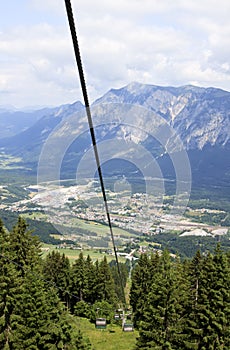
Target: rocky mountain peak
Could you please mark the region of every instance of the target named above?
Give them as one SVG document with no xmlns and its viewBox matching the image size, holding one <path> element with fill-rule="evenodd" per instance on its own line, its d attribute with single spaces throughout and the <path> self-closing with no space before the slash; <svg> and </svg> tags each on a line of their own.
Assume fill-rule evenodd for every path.
<svg viewBox="0 0 230 350">
<path fill-rule="evenodd" d="M 103 96 L 95 102 L 96 104 L 105 103 L 125 103 L 139 105 L 151 110 L 165 119 L 175 130 L 179 134 L 187 149 L 201 149 L 208 144 L 213 145 L 217 144 L 223 146 L 230 141 L 230 93 L 221 89 L 197 87 L 192 85 L 188 85 L 177 87 L 159 86 L 142 84 L 137 82 L 133 82 L 119 89 L 111 89 Z M 136 120 L 137 125 L 138 127 L 138 120 Z"/>
</svg>

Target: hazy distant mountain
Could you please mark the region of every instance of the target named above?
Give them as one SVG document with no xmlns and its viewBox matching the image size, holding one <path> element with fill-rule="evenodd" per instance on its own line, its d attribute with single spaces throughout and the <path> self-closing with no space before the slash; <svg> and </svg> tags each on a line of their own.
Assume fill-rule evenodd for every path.
<svg viewBox="0 0 230 350">
<path fill-rule="evenodd" d="M 20 111 L 13 108 L 7 107 L 9 108 L 0 108 L 0 139 L 13 136 L 19 133 L 24 131 L 30 127 L 43 116 L 51 113 L 58 108 L 45 108 L 37 110 Z"/>
<path fill-rule="evenodd" d="M 24 112 L 15 112 L 12 116 L 8 114 L 0 114 L 0 125 L 5 128 L 12 126 L 14 133 L 18 130 L 18 133 L 12 137 L 5 137 L 0 140 L 0 144 L 1 150 L 8 154 L 10 154 L 22 157 L 27 162 L 36 162 L 37 160 L 43 144 L 49 135 L 53 130 L 64 118 L 84 107 L 80 102 L 76 102 L 76 103 L 49 109 L 46 108 L 41 110 L 26 113 Z M 29 125 L 30 123 L 30 127 L 26 127 Z"/>
<path fill-rule="evenodd" d="M 198 183 L 229 183 L 230 173 L 229 153 L 230 149 L 230 93 L 221 89 L 190 86 L 174 87 L 165 87 L 136 83 L 132 83 L 120 89 L 112 89 L 94 103 L 94 107 L 114 103 L 113 112 L 116 116 L 116 104 L 126 104 L 142 106 L 152 111 L 141 118 L 133 113 L 132 123 L 138 131 L 144 128 L 151 134 L 155 120 L 155 116 L 162 118 L 171 126 L 180 137 L 189 156 L 191 163 L 193 175 L 193 181 Z M 24 160 L 36 163 L 43 144 L 55 127 L 60 123 L 60 133 L 70 134 L 82 127 L 81 120 L 76 119 L 73 124 L 64 121 L 84 107 L 79 101 L 74 104 L 62 106 L 44 113 L 43 117 L 24 131 L 13 137 L 0 140 L 0 146 L 5 152 L 21 156 Z M 76 161 L 80 159 L 84 151 L 90 144 L 90 137 L 88 133 L 79 142 L 71 144 L 64 160 L 66 171 L 69 175 L 75 166 Z M 106 125 L 100 127 L 97 133 L 97 140 L 102 141 L 115 136 L 119 138 L 130 133 L 129 127 L 116 125 L 116 127 Z M 153 153 L 162 154 L 161 145 L 141 134 L 136 137 L 137 142 L 141 143 Z M 167 153 L 158 160 L 161 168 L 166 169 L 166 173 L 171 174 Z M 98 108 L 96 123 L 106 124 L 103 108 Z M 34 113 L 34 118 L 38 117 L 39 112 Z M 5 120 L 0 117 L 0 121 L 3 125 Z M 25 123 L 20 126 L 26 128 Z"/>
</svg>

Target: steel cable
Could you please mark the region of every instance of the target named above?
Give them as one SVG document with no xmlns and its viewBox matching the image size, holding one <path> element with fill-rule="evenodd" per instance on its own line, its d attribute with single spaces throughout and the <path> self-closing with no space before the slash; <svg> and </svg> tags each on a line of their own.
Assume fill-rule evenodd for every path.
<svg viewBox="0 0 230 350">
<path fill-rule="evenodd" d="M 72 9 L 71 0 L 65 0 L 65 3 L 68 20 L 69 25 L 74 49 L 76 62 L 77 64 L 80 81 L 83 96 L 84 100 L 87 117 L 92 141 L 97 168 L 104 202 L 107 219 L 111 237 L 117 268 L 121 287 L 125 305 L 126 307 L 126 300 L 124 290 L 123 282 L 121 274 L 115 242 L 113 230 L 108 205 L 105 188 L 103 177 L 97 145 L 93 123 L 86 85 L 81 57 L 80 51 L 74 18 Z"/>
</svg>

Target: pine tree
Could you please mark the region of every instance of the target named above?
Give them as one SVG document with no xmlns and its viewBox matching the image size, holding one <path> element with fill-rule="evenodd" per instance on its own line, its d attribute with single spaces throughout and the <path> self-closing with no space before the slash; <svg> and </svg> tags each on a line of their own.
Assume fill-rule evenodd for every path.
<svg viewBox="0 0 230 350">
<path fill-rule="evenodd" d="M 99 301 L 103 300 L 102 299 L 101 292 L 99 285 L 100 277 L 99 273 L 100 269 L 99 266 L 99 262 L 97 259 L 94 265 L 95 271 L 95 283 L 93 291 L 94 291 L 94 302 Z"/>
<path fill-rule="evenodd" d="M 68 349 L 72 341 L 72 328 L 70 322 L 70 318 L 68 312 L 64 310 L 63 306 L 58 297 L 57 290 L 56 288 L 50 288 L 46 291 L 45 295 L 47 306 L 47 317 L 46 321 L 47 323 L 43 328 L 43 341 L 45 345 L 50 344 L 50 349 L 55 343 L 57 349 Z"/>
<path fill-rule="evenodd" d="M 12 334 L 12 317 L 15 308 L 16 296 L 20 295 L 21 288 L 19 279 L 19 275 L 12 261 L 12 258 L 10 250 L 10 244 L 9 235 L 4 228 L 1 219 L 0 222 L 0 348 L 4 350 L 9 349 L 9 344 L 11 340 Z"/>
<path fill-rule="evenodd" d="M 62 255 L 57 251 L 52 251 L 52 253 L 49 253 L 44 261 L 43 272 L 45 278 L 49 283 L 52 282 L 58 289 L 58 294 L 61 300 L 65 303 L 68 308 L 69 306 L 70 300 L 69 296 L 70 280 L 70 263 L 68 258 L 63 254 Z"/>
<path fill-rule="evenodd" d="M 95 292 L 97 280 L 96 282 L 96 269 L 89 255 L 88 255 L 85 262 L 85 293 L 84 300 L 88 303 L 92 304 L 96 301 L 96 297 Z"/>
<path fill-rule="evenodd" d="M 180 344 L 185 302 L 184 299 L 186 295 L 184 292 L 185 288 L 179 261 L 175 262 L 171 262 L 169 252 L 165 251 L 160 259 L 160 266 L 157 266 L 157 270 L 154 275 L 148 295 L 145 297 L 145 301 L 139 323 L 140 336 L 137 342 L 137 349 L 149 349 L 149 348 L 162 350 L 171 349 L 179 349 Z"/>
<path fill-rule="evenodd" d="M 203 265 L 203 259 L 199 250 L 198 250 L 195 256 L 192 260 L 189 268 L 189 272 L 188 276 L 191 286 L 191 294 L 192 294 L 190 299 L 193 307 L 195 307 L 197 303 L 199 296 L 199 292 L 200 288 L 199 288 L 201 281 L 202 277 Z"/>
<path fill-rule="evenodd" d="M 184 341 L 184 349 L 189 349 L 194 350 L 198 349 L 198 343 L 197 339 L 199 338 L 198 334 L 201 334 L 201 329 L 199 329 L 197 316 L 198 304 L 200 301 L 201 286 L 204 274 L 203 270 L 204 264 L 204 259 L 201 255 L 200 251 L 197 252 L 193 259 L 186 265 L 187 271 L 187 276 L 188 282 L 190 286 L 190 294 L 189 292 L 190 297 L 187 306 L 185 321 L 184 328 L 183 332 L 186 338 Z"/>
<path fill-rule="evenodd" d="M 47 306 L 47 302 L 45 296 L 44 284 L 39 275 L 36 275 L 28 271 L 24 277 L 23 284 L 23 293 L 17 299 L 17 301 L 12 322 L 13 339 L 12 340 L 11 347 L 16 350 L 23 349 L 34 349 L 45 348 L 42 340 L 42 334 L 44 330 L 48 331 L 47 326 L 48 326 L 47 321 L 48 313 Z"/>
<path fill-rule="evenodd" d="M 132 307 L 134 315 L 134 321 L 135 327 L 137 327 L 142 317 L 143 313 L 143 309 L 146 305 L 148 294 L 150 291 L 151 285 L 159 266 L 159 256 L 156 252 L 156 254 L 152 255 L 150 259 L 148 258 L 147 254 L 142 254 L 132 273 L 132 277 L 131 281 L 132 281 L 130 293 L 130 304 Z"/>
<path fill-rule="evenodd" d="M 42 262 L 41 261 L 40 254 L 41 254 L 40 249 L 40 243 L 37 237 L 32 235 L 32 231 L 28 230 L 28 226 L 26 222 L 23 218 L 19 217 L 17 223 L 10 234 L 9 240 L 12 257 L 14 263 L 17 267 L 17 269 L 23 276 L 28 266 L 30 271 L 34 265 L 36 266 L 38 261 Z"/>
<path fill-rule="evenodd" d="M 97 297 L 97 301 L 106 301 L 111 304 L 116 304 L 117 298 L 116 299 L 114 280 L 113 281 L 111 270 L 107 262 L 106 255 L 103 260 L 99 263 L 98 267 L 97 284 L 96 288 L 97 292 L 96 291 Z"/>
<path fill-rule="evenodd" d="M 218 247 L 213 257 L 210 253 L 203 261 L 203 266 L 195 304 L 187 318 L 187 326 L 185 330 L 188 339 L 184 344 L 184 349 L 211 350 L 226 350 L 230 348 L 230 274 L 229 267 L 226 255 L 220 251 L 220 247 Z"/>
<path fill-rule="evenodd" d="M 82 252 L 81 252 L 78 259 L 76 260 L 75 261 L 72 267 L 71 274 L 71 284 L 70 289 L 72 297 L 71 298 L 71 309 L 73 312 L 75 304 L 79 301 L 84 301 L 86 289 L 86 280 L 85 261 Z"/>
<path fill-rule="evenodd" d="M 19 218 L 18 222 L 11 233 L 7 234 L 0 221 L 0 273 L 0 348 L 4 350 L 20 350 L 24 349 L 35 350 L 59 350 L 67 349 L 72 350 L 89 348 L 81 339 L 81 337 L 75 337 L 70 323 L 68 314 L 63 308 L 57 294 L 57 289 L 45 281 L 42 273 L 39 243 L 36 238 L 32 237 L 31 232 L 27 230 L 27 226 L 24 220 Z"/>
<path fill-rule="evenodd" d="M 217 333 L 216 341 L 215 345 L 218 350 L 218 348 L 225 349 L 230 348 L 230 269 L 227 258 L 226 254 L 221 251 L 220 245 L 218 245 L 215 251 L 214 259 L 215 269 L 216 287 L 215 298 L 216 299 L 212 301 L 216 308 L 216 319 L 213 324 L 216 335 Z"/>
<path fill-rule="evenodd" d="M 40 256 L 40 245 L 36 237 L 32 236 L 31 231 L 27 230 L 27 224 L 23 219 L 19 218 L 16 226 L 14 227 L 9 239 L 10 245 L 10 249 L 14 265 L 19 277 L 17 280 L 21 287 L 21 293 L 14 296 L 14 308 L 11 320 L 12 337 L 9 344 L 12 350 L 31 349 L 62 349 L 64 344 L 70 342 L 70 337 L 65 332 L 62 323 L 62 316 L 64 312 L 57 296 L 56 291 L 51 292 L 51 288 L 49 284 L 44 282 L 44 277 L 42 273 L 42 262 Z"/>
</svg>

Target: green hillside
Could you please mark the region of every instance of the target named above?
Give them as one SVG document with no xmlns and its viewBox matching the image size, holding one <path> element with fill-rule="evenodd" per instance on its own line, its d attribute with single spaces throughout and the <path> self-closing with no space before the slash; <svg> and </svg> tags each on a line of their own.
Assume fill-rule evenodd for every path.
<svg viewBox="0 0 230 350">
<path fill-rule="evenodd" d="M 78 326 L 84 335 L 88 337 L 92 346 L 93 350 L 130 350 L 134 349 L 137 336 L 138 338 L 138 331 L 130 332 L 123 332 L 121 327 L 116 325 L 108 325 L 105 330 L 100 330 L 96 329 L 94 324 L 90 323 L 88 319 L 82 318 L 78 318 L 76 322 Z"/>
</svg>

